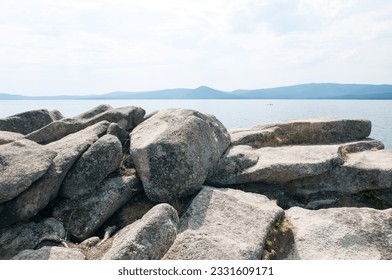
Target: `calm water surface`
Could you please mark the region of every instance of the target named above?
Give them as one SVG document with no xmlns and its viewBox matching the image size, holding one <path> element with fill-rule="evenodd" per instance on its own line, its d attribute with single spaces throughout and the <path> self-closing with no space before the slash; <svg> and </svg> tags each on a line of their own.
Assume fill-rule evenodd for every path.
<svg viewBox="0 0 392 280">
<path fill-rule="evenodd" d="M 326 117 L 369 119 L 372 123 L 372 130 L 371 137 L 382 141 L 388 149 L 392 149 L 392 100 L 36 100 L 32 101 L 22 100 L 0 100 L 0 117 L 4 117 L 33 109 L 59 109 L 65 117 L 71 117 L 81 113 L 101 104 L 109 104 L 115 107 L 127 106 L 130 105 L 139 106 L 145 109 L 147 113 L 166 108 L 185 108 L 194 109 L 204 113 L 209 113 L 214 115 L 229 129 L 234 128 L 249 127 L 260 124 L 264 124 L 293 119 L 302 119 Z"/>
</svg>

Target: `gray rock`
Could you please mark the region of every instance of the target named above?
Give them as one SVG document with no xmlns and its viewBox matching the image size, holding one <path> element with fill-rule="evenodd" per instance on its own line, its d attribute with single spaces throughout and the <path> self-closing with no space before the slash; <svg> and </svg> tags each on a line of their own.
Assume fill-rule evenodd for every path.
<svg viewBox="0 0 392 280">
<path fill-rule="evenodd" d="M 243 145 L 237 145 L 230 148 L 217 163 L 207 179 L 207 183 L 214 185 L 225 185 L 246 183 L 253 182 L 261 182 L 275 184 L 285 183 L 299 178 L 317 175 L 324 173 L 343 163 L 343 159 L 340 153 L 338 145 L 320 145 L 298 146 L 268 147 L 254 149 L 249 146 Z"/>
<path fill-rule="evenodd" d="M 94 236 L 92 237 L 91 237 L 87 239 L 86 239 L 82 242 L 79 244 L 82 246 L 88 247 L 92 247 L 98 244 L 101 240 L 99 237 L 95 236 Z"/>
<path fill-rule="evenodd" d="M 329 144 L 346 142 L 363 139 L 369 136 L 371 131 L 371 122 L 367 120 L 333 119 L 315 119 L 313 120 L 296 120 L 277 123 L 275 124 L 261 125 L 248 129 L 243 129 L 231 130 L 230 133 L 233 145 L 249 145 L 255 148 L 300 144 Z"/>
<path fill-rule="evenodd" d="M 89 237 L 111 216 L 134 195 L 141 191 L 141 187 L 136 176 L 130 176 L 128 177 L 115 177 L 106 179 L 92 192 L 79 197 L 75 199 L 70 199 L 60 202 L 53 210 L 53 216 L 62 221 L 67 228 L 70 235 L 81 241 Z"/>
<path fill-rule="evenodd" d="M 190 206 L 180 219 L 179 233 L 174 243 L 164 258 L 167 259 L 209 260 L 224 259 L 243 260 L 260 259 L 264 248 L 264 244 L 271 227 L 275 220 L 282 216 L 283 210 L 264 196 L 259 194 L 247 193 L 239 190 L 227 189 L 217 189 L 209 187 L 204 187 L 192 202 Z"/>
<path fill-rule="evenodd" d="M 392 209 L 382 210 L 384 211 L 367 208 L 336 208 L 317 210 L 307 210 L 299 207 L 295 207 L 286 211 L 286 216 L 293 226 L 294 240 L 294 245 L 286 259 L 303 259 L 307 260 L 316 259 L 328 259 L 332 260 L 345 259 L 392 259 Z"/>
<path fill-rule="evenodd" d="M 107 176 L 118 168 L 122 159 L 122 147 L 118 138 L 112 135 L 105 135 L 97 140 L 78 160 L 69 171 L 66 176 L 60 189 L 60 195 L 64 197 L 71 198 L 79 197 L 94 190 L 96 186 L 102 182 Z"/>
<path fill-rule="evenodd" d="M 175 209 L 171 206 L 165 203 L 163 203 L 154 207 L 139 220 L 134 223 L 127 226 L 114 235 L 112 247 L 106 252 L 102 259 L 107 260 L 157 260 L 162 258 L 173 243 L 176 237 L 178 221 L 178 215 Z"/>
<path fill-rule="evenodd" d="M 41 178 L 33 183 L 28 189 L 12 200 L 3 204 L 0 208 L 0 214 L 2 218 L 0 221 L 0 227 L 4 227 L 19 221 L 22 221 L 34 216 L 48 204 L 53 199 L 57 196 L 62 182 L 68 171 L 80 156 L 96 141 L 105 134 L 109 124 L 107 121 L 103 121 L 77 133 L 69 135 L 60 140 L 47 145 L 47 148 L 57 152 L 57 156 L 53 160 L 52 164 Z"/>
<path fill-rule="evenodd" d="M 0 145 L 6 144 L 24 138 L 24 135 L 19 133 L 6 131 L 0 131 Z"/>
<path fill-rule="evenodd" d="M 291 182 L 287 185 L 291 191 L 301 195 L 308 195 L 319 192 L 336 192 L 349 194 L 358 193 L 363 191 L 376 190 L 385 190 L 392 189 L 392 150 L 381 150 L 377 151 L 365 151 L 346 155 L 345 163 L 341 166 L 321 175 L 302 179 Z"/>
<path fill-rule="evenodd" d="M 350 142 L 342 144 L 339 146 L 340 152 L 344 155 L 348 154 L 349 153 L 355 153 L 370 150 L 381 150 L 385 148 L 384 144 L 380 141 L 369 138 L 363 140 L 354 142 Z"/>
<path fill-rule="evenodd" d="M 62 119 L 54 122 L 42 128 L 27 135 L 26 138 L 36 142 L 46 144 L 60 139 L 72 133 L 75 133 L 92 125 L 105 120 L 111 122 L 116 123 L 125 130 L 130 131 L 137 125 L 142 122 L 145 112 L 144 110 L 138 107 L 128 106 L 130 107 L 112 108 L 108 105 L 102 105 L 74 118 Z"/>
<path fill-rule="evenodd" d="M 115 123 L 111 123 L 108 129 L 107 133 L 115 136 L 119 139 L 122 145 L 123 149 L 124 152 L 128 152 L 130 147 L 130 137 L 128 132 Z"/>
<path fill-rule="evenodd" d="M 49 111 L 49 114 L 53 120 L 53 121 L 57 121 L 63 119 L 64 117 L 60 111 L 56 110 L 51 110 L 53 111 Z"/>
<path fill-rule="evenodd" d="M 42 146 L 30 140 L 18 140 L 18 141 L 3 145 L 0 146 L 0 203 L 3 203 L 12 199 L 27 189 L 35 181 L 44 175 L 48 169 L 57 153 L 48 147 Z"/>
<path fill-rule="evenodd" d="M 230 138 L 225 128 L 214 116 L 202 114 L 194 110 L 176 109 L 168 109 L 157 112 L 137 127 L 131 134 L 131 154 L 137 171 L 141 178 L 146 194 L 151 200 L 165 202 L 176 196 L 185 196 L 193 193 L 200 189 L 207 176 L 209 170 L 220 157 L 230 144 Z"/>
<path fill-rule="evenodd" d="M 62 223 L 53 218 L 49 218 L 39 223 L 29 222 L 31 223 L 21 224 L 15 225 L 8 228 L 0 229 L 0 259 L 9 259 L 18 254 L 20 251 L 28 249 L 34 249 L 39 246 L 40 243 L 45 240 L 54 240 L 54 241 L 62 239 L 65 237 L 65 230 Z"/>
<path fill-rule="evenodd" d="M 73 248 L 67 248 L 52 246 L 54 247 L 45 246 L 37 250 L 32 250 L 28 249 L 21 252 L 12 258 L 12 260 L 85 260 L 86 258 L 84 254 L 77 249 Z"/>
<path fill-rule="evenodd" d="M 29 111 L 15 115 L 0 119 L 0 130 L 7 131 L 16 132 L 25 135 L 41 128 L 51 123 L 57 119 L 62 114 L 57 111 L 50 112 L 47 110 L 32 110 L 34 111 Z"/>
</svg>

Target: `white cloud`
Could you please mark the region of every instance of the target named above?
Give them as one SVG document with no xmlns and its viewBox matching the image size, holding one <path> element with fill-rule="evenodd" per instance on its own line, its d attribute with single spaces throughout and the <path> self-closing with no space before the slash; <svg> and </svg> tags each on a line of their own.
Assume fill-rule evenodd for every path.
<svg viewBox="0 0 392 280">
<path fill-rule="evenodd" d="M 309 82 L 338 82 L 391 83 L 390 73 L 392 66 L 390 51 L 392 40 L 392 5 L 386 0 L 363 1 L 289 0 L 269 1 L 244 0 L 198 1 L 194 0 L 146 1 L 106 0 L 92 1 L 82 0 L 60 1 L 39 0 L 35 1 L 12 1 L 0 0 L 0 92 L 15 92 L 28 94 L 94 93 L 115 90 L 143 90 L 176 87 L 194 87 L 205 84 L 224 90 L 232 90 L 238 88 L 255 88 Z"/>
</svg>

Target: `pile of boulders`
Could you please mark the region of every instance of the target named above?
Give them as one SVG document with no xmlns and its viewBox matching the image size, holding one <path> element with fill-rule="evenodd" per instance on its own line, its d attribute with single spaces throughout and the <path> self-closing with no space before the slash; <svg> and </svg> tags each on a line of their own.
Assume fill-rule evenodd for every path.
<svg viewBox="0 0 392 280">
<path fill-rule="evenodd" d="M 59 111 L 35 110 L 0 119 L 0 259 L 246 259 L 392 259 L 392 150 L 386 150 L 380 141 L 367 138 L 371 131 L 371 122 L 366 120 L 322 119 L 284 122 L 228 131 L 214 116 L 187 109 L 165 109 L 146 115 L 142 108 L 134 107 L 113 108 L 108 105 L 102 105 L 73 118 L 64 118 Z"/>
</svg>

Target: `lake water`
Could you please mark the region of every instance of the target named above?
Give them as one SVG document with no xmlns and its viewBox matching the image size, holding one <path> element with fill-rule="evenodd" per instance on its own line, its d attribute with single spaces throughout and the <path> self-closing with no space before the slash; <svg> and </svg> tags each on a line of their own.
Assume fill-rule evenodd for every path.
<svg viewBox="0 0 392 280">
<path fill-rule="evenodd" d="M 132 105 L 142 107 L 148 113 L 161 109 L 168 108 L 185 108 L 194 109 L 204 113 L 209 113 L 215 115 L 228 129 L 237 128 L 250 127 L 255 125 L 271 123 L 293 119 L 302 119 L 326 117 L 363 119 L 369 119 L 372 123 L 372 132 L 370 137 L 377 139 L 383 142 L 388 149 L 392 149 L 392 100 L 33 100 L 0 100 L 0 117 L 4 117 L 30 110 L 43 108 L 51 110 L 56 109 L 60 110 L 64 116 L 71 117 L 81 113 L 101 104 L 109 104 L 114 107 L 118 107 Z"/>
</svg>

